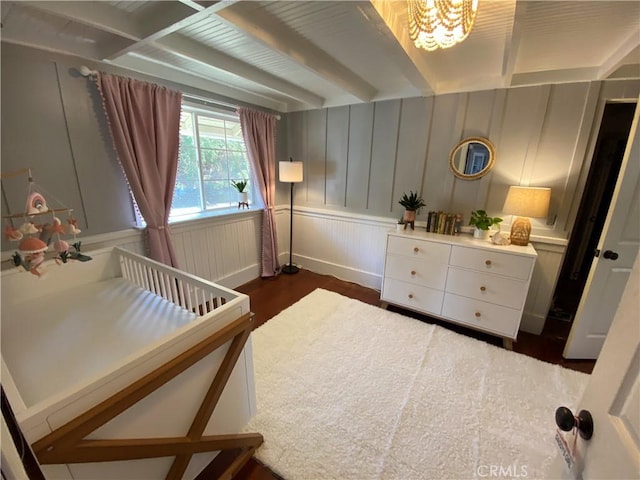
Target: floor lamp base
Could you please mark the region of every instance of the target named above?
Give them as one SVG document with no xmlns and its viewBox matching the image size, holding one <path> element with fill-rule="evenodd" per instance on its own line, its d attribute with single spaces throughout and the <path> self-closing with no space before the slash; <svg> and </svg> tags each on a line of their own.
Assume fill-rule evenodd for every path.
<svg viewBox="0 0 640 480">
<path fill-rule="evenodd" d="M 281 267 L 281 273 L 290 274 L 295 274 L 299 272 L 299 268 L 297 266 L 289 264 L 287 264 Z"/>
</svg>

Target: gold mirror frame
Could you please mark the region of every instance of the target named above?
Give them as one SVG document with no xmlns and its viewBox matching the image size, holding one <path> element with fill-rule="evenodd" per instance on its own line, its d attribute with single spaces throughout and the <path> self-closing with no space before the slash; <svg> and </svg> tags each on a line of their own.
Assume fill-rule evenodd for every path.
<svg viewBox="0 0 640 480">
<path fill-rule="evenodd" d="M 449 161 L 450 169 L 455 176 L 464 180 L 474 180 L 482 177 L 488 173 L 495 164 L 495 149 L 493 145 L 488 139 L 481 137 L 469 137 L 459 142 L 451 151 Z M 456 156 L 466 145 L 467 147 L 472 144 L 479 144 L 486 148 L 488 156 L 486 160 L 480 159 L 483 166 L 480 170 L 477 170 L 477 166 L 470 164 L 469 169 L 473 173 L 464 173 L 464 168 L 462 171 L 458 168 Z M 465 164 L 470 161 L 474 159 L 467 159 Z"/>
</svg>

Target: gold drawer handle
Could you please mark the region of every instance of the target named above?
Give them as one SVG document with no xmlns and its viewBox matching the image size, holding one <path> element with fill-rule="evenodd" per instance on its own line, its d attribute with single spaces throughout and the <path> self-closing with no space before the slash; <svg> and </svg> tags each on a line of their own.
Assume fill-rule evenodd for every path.
<svg viewBox="0 0 640 480">
<path fill-rule="evenodd" d="M 475 312 L 475 317 L 479 318 L 480 316 L 481 318 L 481 313 L 479 312 Z"/>
<path fill-rule="evenodd" d="M 486 291 L 486 287 L 485 286 L 481 286 L 480 289 L 482 292 Z"/>
<path fill-rule="evenodd" d="M 491 260 L 486 260 L 485 263 L 486 266 L 491 266 L 492 263 Z"/>
<path fill-rule="evenodd" d="M 411 299 L 415 298 L 414 297 L 414 295 L 410 293 L 409 295 L 408 293 L 408 298 Z"/>
<path fill-rule="evenodd" d="M 416 271 L 414 270 L 413 270 L 410 272 L 411 276 L 415 276 L 416 275 Z"/>
<path fill-rule="evenodd" d="M 419 248 L 418 247 L 414 247 L 414 250 L 413 248 L 414 253 L 418 253 L 419 252 Z"/>
</svg>

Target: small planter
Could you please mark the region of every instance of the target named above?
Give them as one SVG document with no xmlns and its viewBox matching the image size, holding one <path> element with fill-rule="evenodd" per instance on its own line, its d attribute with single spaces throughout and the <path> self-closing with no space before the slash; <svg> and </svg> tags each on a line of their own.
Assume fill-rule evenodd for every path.
<svg viewBox="0 0 640 480">
<path fill-rule="evenodd" d="M 248 210 L 249 206 L 249 203 L 248 192 L 244 191 L 246 192 L 238 192 L 238 208 L 243 208 L 241 209 L 247 208 Z"/>
<path fill-rule="evenodd" d="M 412 230 L 416 227 L 415 226 L 416 211 L 412 210 L 405 210 L 403 217 L 404 223 L 404 229 L 406 229 L 408 224 L 410 226 Z"/>
<path fill-rule="evenodd" d="M 473 237 L 479 239 L 488 239 L 489 235 L 489 230 L 495 225 L 499 229 L 499 225 L 503 218 L 488 216 L 486 210 L 477 210 L 471 212 L 471 217 L 468 225 L 474 226 Z"/>
<path fill-rule="evenodd" d="M 474 228 L 473 233 L 473 237 L 477 239 L 487 239 L 489 234 L 489 231 L 476 228 Z"/>
<path fill-rule="evenodd" d="M 396 226 L 396 231 L 402 231 L 404 227 L 404 224 L 402 223 L 397 223 Z"/>
<path fill-rule="evenodd" d="M 413 231 L 415 228 L 415 224 L 416 212 L 426 205 L 423 200 L 418 194 L 419 193 L 411 191 L 408 195 L 404 193 L 401 199 L 398 203 L 405 208 L 404 217 L 403 215 L 404 225 L 404 229 L 406 229 L 408 224 Z"/>
</svg>

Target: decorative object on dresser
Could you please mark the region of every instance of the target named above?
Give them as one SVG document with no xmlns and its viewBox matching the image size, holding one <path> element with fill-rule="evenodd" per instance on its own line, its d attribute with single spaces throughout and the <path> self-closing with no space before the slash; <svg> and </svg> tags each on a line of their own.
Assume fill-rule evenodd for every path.
<svg viewBox="0 0 640 480">
<path fill-rule="evenodd" d="M 498 230 L 492 235 L 491 236 L 491 242 L 496 245 L 508 245 L 510 244 L 510 240 L 508 235 L 504 234 L 500 231 L 500 228 L 498 224 Z"/>
<path fill-rule="evenodd" d="M 486 239 L 488 236 L 488 232 L 490 228 L 494 225 L 500 225 L 498 224 L 504 220 L 499 217 L 494 217 L 488 216 L 486 211 L 480 209 L 475 211 L 472 211 L 470 220 L 468 224 L 474 226 L 474 230 L 473 234 L 474 238 L 481 239 Z"/>
<path fill-rule="evenodd" d="M 427 220 L 426 231 L 436 233 L 450 235 L 456 235 L 460 232 L 460 228 L 462 224 L 462 215 L 458 213 L 456 214 L 448 213 L 440 211 L 429 211 Z"/>
<path fill-rule="evenodd" d="M 458 178 L 465 180 L 473 180 L 481 178 L 489 172 L 495 163 L 495 149 L 492 143 L 488 139 L 480 137 L 471 137 L 465 139 L 460 142 L 451 150 L 449 161 L 451 172 Z"/>
<path fill-rule="evenodd" d="M 484 331 L 503 338 L 507 348 L 516 339 L 537 255 L 533 246 L 500 246 L 474 239 L 469 236 L 444 236 L 420 231 L 414 232 L 388 232 L 381 301 L 399 306 L 474 329 Z"/>
<path fill-rule="evenodd" d="M 289 161 L 279 161 L 279 180 L 282 182 L 290 182 L 290 246 L 289 263 L 283 266 L 281 270 L 282 273 L 291 274 L 298 273 L 299 269 L 296 265 L 293 265 L 292 260 L 293 214 L 293 193 L 294 183 L 298 183 L 303 181 L 303 163 L 299 161 L 294 162 L 291 156 Z"/>
<path fill-rule="evenodd" d="M 238 191 L 239 197 L 238 208 L 249 208 L 248 197 L 248 193 L 246 189 L 248 182 L 248 180 L 240 180 L 236 181 L 232 180 L 231 182 L 234 187 Z"/>
<path fill-rule="evenodd" d="M 519 216 L 512 223 L 510 240 L 513 245 L 519 245 L 524 246 L 528 245 L 531 231 L 531 223 L 528 217 L 543 218 L 547 216 L 548 212 L 551 194 L 551 189 L 543 187 L 532 187 L 510 186 L 503 209 L 505 213 Z"/>
<path fill-rule="evenodd" d="M 410 191 L 409 196 L 404 192 L 401 199 L 398 203 L 405 208 L 404 218 L 404 228 L 406 231 L 407 225 L 410 225 L 412 230 L 416 229 L 415 228 L 415 221 L 416 215 L 422 207 L 426 206 L 422 197 L 416 192 Z"/>
</svg>

